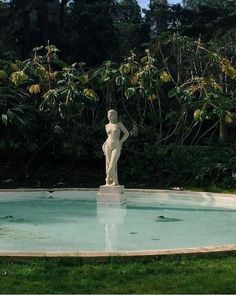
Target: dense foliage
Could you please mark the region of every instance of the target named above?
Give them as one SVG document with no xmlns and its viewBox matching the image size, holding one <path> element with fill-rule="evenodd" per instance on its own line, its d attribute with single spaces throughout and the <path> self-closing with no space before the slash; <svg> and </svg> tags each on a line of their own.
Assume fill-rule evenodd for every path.
<svg viewBox="0 0 236 295">
<path fill-rule="evenodd" d="M 127 183 L 135 181 L 156 186 L 194 184 L 207 185 L 212 184 L 227 187 L 235 187 L 236 160 L 235 155 L 236 134 L 235 105 L 236 73 L 235 62 L 236 30 L 228 27 L 228 21 L 236 15 L 236 9 L 229 0 L 222 8 L 215 4 L 193 5 L 193 1 L 186 1 L 185 6 L 168 6 L 167 1 L 151 1 L 149 10 L 142 14 L 137 2 L 132 0 L 112 1 L 29 1 L 23 5 L 19 0 L 7 2 L 0 1 L 1 52 L 0 69 L 0 86 L 1 146 L 2 154 L 17 153 L 21 154 L 26 166 L 24 173 L 28 176 L 32 165 L 40 159 L 50 158 L 68 164 L 87 160 L 88 169 L 93 168 L 95 163 L 101 164 L 103 160 L 101 145 L 105 137 L 103 127 L 106 120 L 106 113 L 109 108 L 116 108 L 132 136 L 124 146 L 124 154 L 121 163 L 121 174 Z M 223 36 L 222 29 L 226 30 Z M 206 17 L 210 10 L 210 16 Z"/>
</svg>

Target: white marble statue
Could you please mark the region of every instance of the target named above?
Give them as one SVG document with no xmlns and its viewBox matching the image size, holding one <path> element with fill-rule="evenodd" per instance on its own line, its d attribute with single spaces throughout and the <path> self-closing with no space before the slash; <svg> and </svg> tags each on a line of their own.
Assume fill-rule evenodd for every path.
<svg viewBox="0 0 236 295">
<path fill-rule="evenodd" d="M 105 127 L 106 132 L 108 137 L 104 144 L 102 148 L 105 155 L 106 161 L 106 185 L 110 185 L 114 186 L 119 185 L 118 181 L 117 168 L 117 163 L 120 156 L 122 145 L 124 141 L 128 138 L 129 134 L 128 130 L 125 127 L 122 123 L 117 121 L 118 119 L 118 115 L 116 111 L 112 109 L 108 111 L 108 118 L 109 122 Z M 120 138 L 121 131 L 123 134 L 122 138 Z"/>
</svg>

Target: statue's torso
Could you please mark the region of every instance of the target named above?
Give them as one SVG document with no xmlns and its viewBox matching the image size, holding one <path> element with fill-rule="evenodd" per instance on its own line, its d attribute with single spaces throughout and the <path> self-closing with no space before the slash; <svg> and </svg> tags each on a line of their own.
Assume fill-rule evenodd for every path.
<svg viewBox="0 0 236 295">
<path fill-rule="evenodd" d="M 113 149 L 119 147 L 120 143 L 119 144 L 120 134 L 120 128 L 118 123 L 110 123 L 105 126 L 105 127 L 108 138 L 107 139 L 106 144 L 108 144 L 112 150 Z"/>
</svg>

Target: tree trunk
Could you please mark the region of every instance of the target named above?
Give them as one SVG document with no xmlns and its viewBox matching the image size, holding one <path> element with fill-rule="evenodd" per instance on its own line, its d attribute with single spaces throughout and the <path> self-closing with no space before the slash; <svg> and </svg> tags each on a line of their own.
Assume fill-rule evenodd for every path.
<svg viewBox="0 0 236 295">
<path fill-rule="evenodd" d="M 226 140 L 227 136 L 227 130 L 225 124 L 223 120 L 222 119 L 219 123 L 219 133 L 220 141 L 223 142 Z"/>
</svg>

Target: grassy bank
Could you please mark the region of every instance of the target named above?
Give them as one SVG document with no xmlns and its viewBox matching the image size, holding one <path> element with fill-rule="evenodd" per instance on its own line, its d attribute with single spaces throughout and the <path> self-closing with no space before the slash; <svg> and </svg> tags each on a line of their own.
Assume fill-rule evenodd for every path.
<svg viewBox="0 0 236 295">
<path fill-rule="evenodd" d="M 189 257 L 164 257 L 153 260 L 121 261 L 114 258 L 104 262 L 89 261 L 73 258 L 47 258 L 25 260 L 21 259 L 5 258 L 0 258 L 0 293 L 26 293 L 30 294 L 35 293 L 98 293 L 102 294 L 111 293 L 159 293 L 192 294 L 200 293 L 217 294 L 236 293 L 236 254 L 229 255 L 210 255 L 197 257 L 193 256 Z"/>
</svg>

